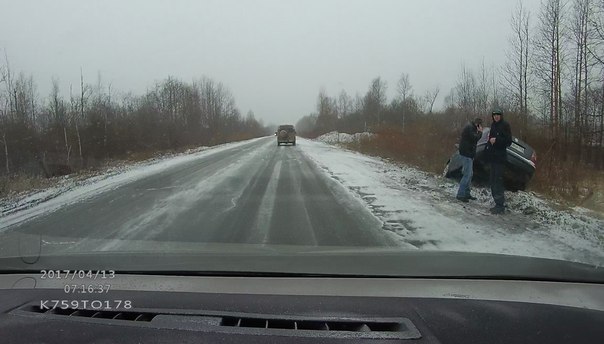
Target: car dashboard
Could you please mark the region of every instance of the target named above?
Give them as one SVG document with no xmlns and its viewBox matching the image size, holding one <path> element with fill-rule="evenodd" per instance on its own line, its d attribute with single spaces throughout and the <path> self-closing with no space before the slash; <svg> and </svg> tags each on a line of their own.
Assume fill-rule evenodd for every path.
<svg viewBox="0 0 604 344">
<path fill-rule="evenodd" d="M 112 289 L 108 293 L 71 292 L 71 284 L 95 283 L 92 279 L 87 282 L 56 279 L 41 279 L 39 274 L 4 274 L 0 276 L 0 331 L 3 343 L 204 343 L 407 343 L 600 343 L 604 335 L 604 287 L 600 284 L 515 280 L 496 280 L 436 278 L 291 277 L 199 276 L 178 276 L 117 273 L 109 283 Z M 68 308 L 50 301 L 65 300 Z M 115 307 L 115 301 L 122 301 L 120 307 Z M 83 300 L 89 301 L 84 307 Z"/>
</svg>

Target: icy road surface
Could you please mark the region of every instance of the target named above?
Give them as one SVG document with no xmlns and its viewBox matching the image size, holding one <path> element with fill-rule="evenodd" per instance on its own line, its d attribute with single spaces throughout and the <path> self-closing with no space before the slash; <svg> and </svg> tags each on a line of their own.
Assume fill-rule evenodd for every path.
<svg viewBox="0 0 604 344">
<path fill-rule="evenodd" d="M 3 236 L 35 238 L 41 243 L 41 254 L 63 251 L 77 252 L 161 249 L 161 244 L 219 243 L 260 245 L 269 247 L 273 245 L 398 247 L 402 250 L 443 250 L 499 253 L 561 259 L 599 264 L 604 263 L 604 222 L 579 210 L 571 212 L 555 211 L 544 201 L 529 193 L 508 194 L 509 212 L 502 217 L 488 214 L 491 200 L 486 189 L 474 189 L 478 200 L 465 205 L 454 199 L 456 184 L 448 180 L 320 142 L 298 138 L 298 145 L 277 147 L 274 136 L 226 145 L 132 167 L 128 169 L 93 178 L 79 185 L 65 183 L 61 186 L 1 205 L 4 216 L 0 218 L 0 251 L 7 250 L 10 240 L 3 240 Z"/>
<path fill-rule="evenodd" d="M 32 237 L 40 236 L 43 247 L 42 254 L 52 253 L 57 247 L 70 251 L 140 250 L 145 247 L 130 247 L 131 243 L 149 242 L 150 247 L 158 242 L 237 243 L 271 245 L 335 246 L 398 246 L 393 234 L 381 229 L 381 223 L 363 204 L 315 165 L 298 146 L 277 146 L 274 136 L 204 151 L 189 158 L 177 158 L 172 161 L 163 161 L 122 175 L 118 175 L 84 187 L 88 191 L 82 192 L 77 188 L 58 197 L 70 203 L 62 207 L 56 199 L 29 209 L 8 215 L 3 221 L 2 230 L 5 235 L 26 234 Z"/>
</svg>

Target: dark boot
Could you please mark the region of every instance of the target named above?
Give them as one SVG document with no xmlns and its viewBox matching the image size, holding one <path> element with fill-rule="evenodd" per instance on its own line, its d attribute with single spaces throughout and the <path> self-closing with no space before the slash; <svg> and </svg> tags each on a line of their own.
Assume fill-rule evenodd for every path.
<svg viewBox="0 0 604 344">
<path fill-rule="evenodd" d="M 490 208 L 490 212 L 493 214 L 504 214 L 505 212 L 505 208 L 502 206 L 496 206 L 492 208 Z"/>
</svg>

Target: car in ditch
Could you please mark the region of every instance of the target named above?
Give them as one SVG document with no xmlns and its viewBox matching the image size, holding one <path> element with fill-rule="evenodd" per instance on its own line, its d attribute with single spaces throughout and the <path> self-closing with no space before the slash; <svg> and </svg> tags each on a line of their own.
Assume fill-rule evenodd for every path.
<svg viewBox="0 0 604 344">
<path fill-rule="evenodd" d="M 512 143 L 507 149 L 507 159 L 504 171 L 504 185 L 507 190 L 514 191 L 525 190 L 527 185 L 535 173 L 537 157 L 534 149 L 524 141 L 516 137 L 512 137 Z M 491 128 L 485 127 L 481 138 L 477 144 L 476 154 L 473 167 L 474 172 L 473 181 L 479 184 L 487 183 L 489 178 L 489 164 L 485 162 L 484 150 L 488 140 L 488 135 Z M 443 175 L 447 178 L 459 179 L 462 175 L 462 164 L 458 148 L 446 163 Z"/>
<path fill-rule="evenodd" d="M 275 133 L 277 137 L 277 143 L 279 147 L 282 144 L 291 144 L 295 146 L 296 144 L 296 132 L 293 125 L 280 125 Z"/>
</svg>

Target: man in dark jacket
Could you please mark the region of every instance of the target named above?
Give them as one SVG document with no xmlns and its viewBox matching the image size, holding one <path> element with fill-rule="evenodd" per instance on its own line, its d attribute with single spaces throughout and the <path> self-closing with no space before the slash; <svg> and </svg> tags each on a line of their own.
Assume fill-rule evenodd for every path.
<svg viewBox="0 0 604 344">
<path fill-rule="evenodd" d="M 482 135 L 482 119 L 476 118 L 465 127 L 462 132 L 459 145 L 459 153 L 461 157 L 462 167 L 462 172 L 463 176 L 460 183 L 456 198 L 463 202 L 467 202 L 471 199 L 477 199 L 471 195 L 470 188 L 473 172 L 473 160 L 476 154 L 476 147 L 478 142 Z"/>
<path fill-rule="evenodd" d="M 503 115 L 501 110 L 496 110 L 491 113 L 493 121 L 489 133 L 489 139 L 485 147 L 485 158 L 490 164 L 490 183 L 492 195 L 495 202 L 495 207 L 491 208 L 490 212 L 494 214 L 503 214 L 505 210 L 505 204 L 503 178 L 503 171 L 507 156 L 507 148 L 512 144 L 512 138 L 511 127 L 507 122 L 503 120 Z"/>
</svg>

